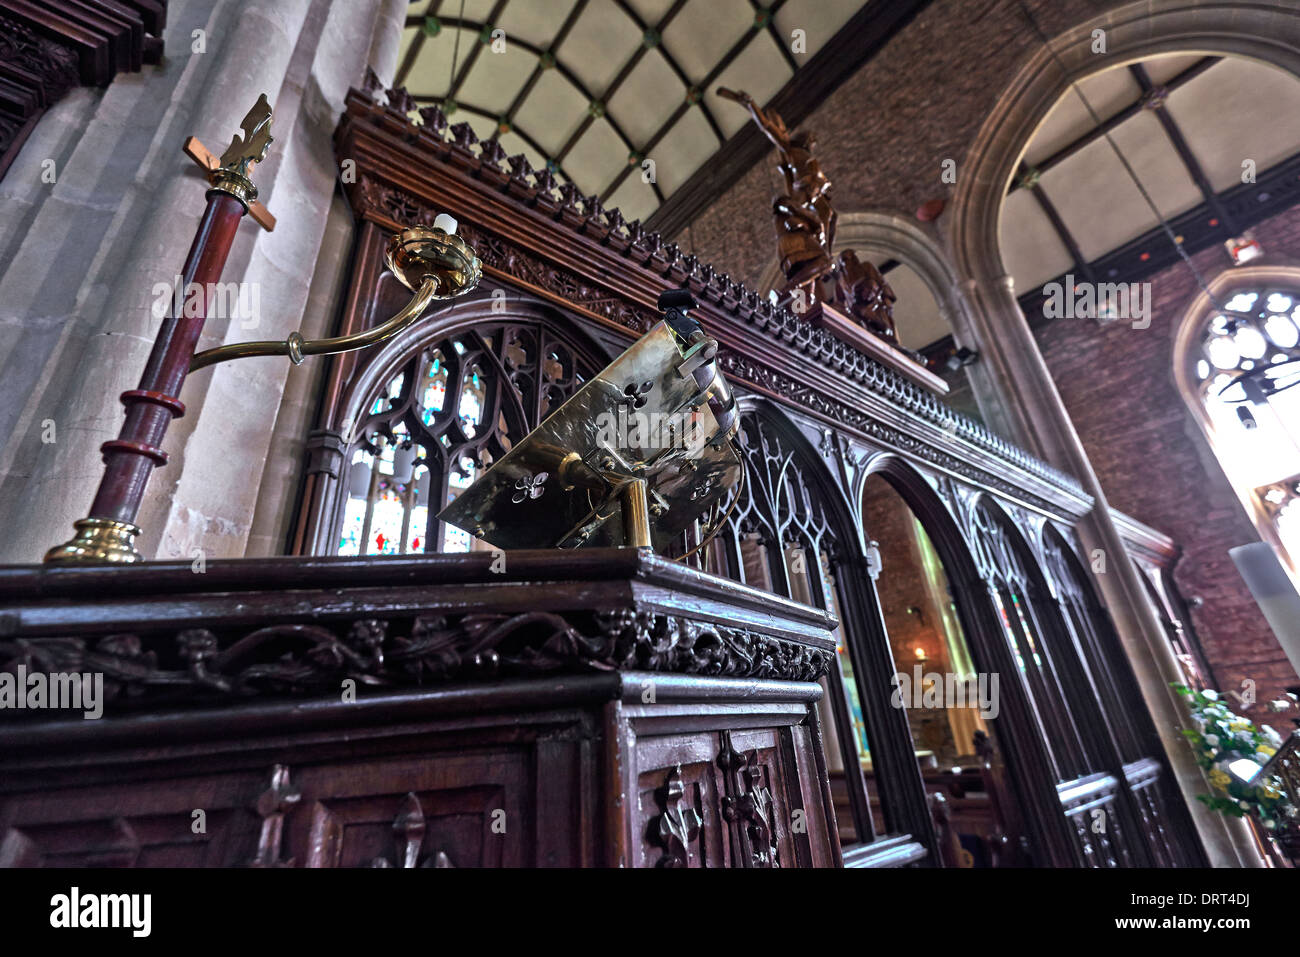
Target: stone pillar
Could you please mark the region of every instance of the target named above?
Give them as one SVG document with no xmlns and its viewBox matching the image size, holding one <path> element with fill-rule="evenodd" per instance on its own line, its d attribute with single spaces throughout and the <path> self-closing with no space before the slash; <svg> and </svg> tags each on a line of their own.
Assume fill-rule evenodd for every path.
<svg viewBox="0 0 1300 957">
<path fill-rule="evenodd" d="M 99 444 L 116 434 L 123 412 L 116 395 L 138 381 L 157 326 L 152 306 L 179 270 L 205 202 L 203 176 L 178 150 L 191 133 L 219 154 L 259 94 L 265 91 L 275 110 L 272 153 L 254 174 L 263 200 L 280 219 L 275 233 L 265 234 L 249 219 L 242 225 L 222 280 L 244 284 L 250 315 L 209 321 L 201 347 L 249 338 L 281 338 L 301 324 L 335 185 L 331 136 L 348 85 L 359 84 L 372 51 L 385 59 L 375 69 L 392 74 L 402 15 L 397 0 L 244 0 L 173 0 L 165 40 L 167 54 L 161 66 L 118 78 L 108 89 L 71 96 L 47 115 L 29 147 L 56 151 L 56 182 L 42 183 L 40 153 L 25 148 L 5 180 L 0 217 L 11 208 L 28 223 L 23 242 L 0 272 L 0 327 L 12 332 L 0 341 L 0 388 L 10 403 L 0 421 L 0 504 L 10 532 L 0 542 L 0 561 L 38 561 L 46 548 L 68 538 L 73 520 L 85 514 L 100 473 Z M 172 461 L 154 473 L 139 520 L 144 530 L 139 546 L 147 558 L 243 555 L 288 367 L 287 360 L 256 359 L 206 370 L 186 383 L 181 395 L 188 413 L 173 423 L 164 445 Z"/>
<path fill-rule="evenodd" d="M 1106 555 L 1105 573 L 1094 575 L 1119 635 L 1191 815 L 1213 866 L 1260 866 L 1259 858 L 1248 851 L 1253 843 L 1244 822 L 1228 820 L 1194 799 L 1209 788 L 1180 731 L 1186 720 L 1186 710 L 1169 683 L 1182 678 L 1157 615 L 1149 602 L 1114 521 L 1105 495 L 1016 298 L 1012 278 L 1006 275 L 968 282 L 976 327 L 981 330 L 981 365 L 988 361 L 989 383 L 1007 395 L 1004 407 L 1016 410 L 1021 425 L 1012 439 L 1052 464 L 1076 476 L 1096 503 L 1078 530 L 1088 552 L 1099 549 Z"/>
</svg>

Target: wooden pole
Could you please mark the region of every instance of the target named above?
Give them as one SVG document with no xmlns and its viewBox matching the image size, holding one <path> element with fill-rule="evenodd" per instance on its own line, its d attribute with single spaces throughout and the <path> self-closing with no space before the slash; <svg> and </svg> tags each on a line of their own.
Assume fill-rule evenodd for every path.
<svg viewBox="0 0 1300 957">
<path fill-rule="evenodd" d="M 213 285 L 219 281 L 241 220 L 256 202 L 256 189 L 247 177 L 255 164 L 263 159 L 270 142 L 270 108 L 264 94 L 243 121 L 244 137 L 236 136 L 218 166 L 209 166 L 207 205 L 182 270 L 182 288 L 175 293 L 173 307 L 161 326 L 138 387 L 120 394 L 127 416 L 117 438 L 101 445 L 105 469 L 87 517 L 75 522 L 76 536 L 46 553 L 46 563 L 126 563 L 143 561 L 133 542 L 141 530 L 134 524 L 152 471 L 168 462 L 161 445 L 171 420 L 185 413 L 179 396 L 212 301 Z M 191 137 L 186 152 L 193 156 L 193 142 Z"/>
</svg>

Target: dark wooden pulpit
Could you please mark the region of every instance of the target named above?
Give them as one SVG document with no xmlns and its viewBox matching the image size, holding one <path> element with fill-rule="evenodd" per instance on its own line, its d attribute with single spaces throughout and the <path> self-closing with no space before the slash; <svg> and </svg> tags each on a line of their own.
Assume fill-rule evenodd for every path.
<svg viewBox="0 0 1300 957">
<path fill-rule="evenodd" d="M 83 674 L 87 696 L 80 710 L 54 709 L 53 681 L 43 707 L 0 709 L 0 865 L 371 866 L 837 866 L 841 861 L 815 704 L 835 647 L 826 613 L 655 557 L 648 549 L 584 549 L 348 560 L 297 558 L 150 564 L 130 567 L 0 567 L 0 670 L 16 676 Z"/>
</svg>

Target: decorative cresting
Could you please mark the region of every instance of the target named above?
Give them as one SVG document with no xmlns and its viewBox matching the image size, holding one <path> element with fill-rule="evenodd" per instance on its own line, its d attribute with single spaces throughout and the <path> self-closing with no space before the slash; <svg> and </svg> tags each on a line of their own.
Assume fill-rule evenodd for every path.
<svg viewBox="0 0 1300 957">
<path fill-rule="evenodd" d="M 601 362 L 545 321 L 482 322 L 432 339 L 402 361 L 396 374 L 384 380 L 377 393 L 367 398 L 345 453 L 347 483 L 338 510 L 334 551 L 350 555 L 466 550 L 469 536 L 438 521 L 436 513 L 588 380 Z"/>
<path fill-rule="evenodd" d="M 76 637 L 20 638 L 0 642 L 0 670 L 18 674 L 95 673 L 104 675 L 104 697 L 109 710 L 164 702 L 190 704 L 266 696 L 336 693 L 345 679 L 370 688 L 401 688 L 504 675 L 524 675 L 568 671 L 629 669 L 702 675 L 815 681 L 826 672 L 831 653 L 745 627 L 729 627 L 679 616 L 628 610 L 606 612 L 447 613 L 398 618 L 363 618 L 331 625 L 288 622 L 250 630 L 231 628 L 188 628 L 172 633 L 119 633 L 97 638 Z M 29 712 L 8 710 L 1 717 L 24 715 Z"/>
<path fill-rule="evenodd" d="M 497 140 L 478 141 L 467 122 L 450 126 L 435 106 L 422 110 L 423 125 L 416 125 L 399 109 L 378 104 L 370 95 L 354 89 L 348 93 L 346 114 L 335 139 L 339 156 L 364 156 L 349 194 L 358 213 L 388 227 L 428 215 L 430 203 L 417 196 L 424 183 L 393 181 L 393 171 L 382 169 L 376 151 L 395 150 L 407 167 L 449 170 L 465 181 L 464 204 L 481 206 L 508 220 L 503 204 L 522 207 L 526 217 L 498 224 L 476 215 L 474 232 L 466 229 L 488 272 L 539 289 L 559 300 L 636 332 L 644 332 L 655 315 L 602 284 L 614 280 L 605 271 L 587 272 L 596 253 L 638 289 L 643 302 L 652 302 L 666 285 L 687 286 L 697 297 L 710 328 L 719 328 L 719 366 L 725 374 L 859 432 L 871 417 L 849 403 L 848 396 L 860 395 L 864 386 L 875 397 L 942 431 L 943 436 L 965 442 L 1075 497 L 1085 497 L 1076 481 L 943 405 L 928 391 L 790 311 L 772 305 L 759 294 L 635 222 L 627 223 L 617 210 L 606 210 L 596 197 L 584 197 L 570 184 L 558 186 L 548 170 L 533 170 L 524 156 L 506 157 Z M 782 354 L 797 357 L 800 373 L 792 375 L 787 362 L 758 363 L 735 351 L 741 337 L 753 342 L 776 342 Z M 550 233 L 543 246 L 554 256 L 544 260 L 525 251 L 519 238 L 532 229 Z M 498 229 L 511 237 L 491 236 Z"/>
</svg>

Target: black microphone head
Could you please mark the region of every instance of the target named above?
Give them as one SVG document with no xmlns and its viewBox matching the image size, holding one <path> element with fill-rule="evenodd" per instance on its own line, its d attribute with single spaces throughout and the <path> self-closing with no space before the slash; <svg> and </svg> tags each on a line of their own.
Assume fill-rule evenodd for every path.
<svg viewBox="0 0 1300 957">
<path fill-rule="evenodd" d="M 697 305 L 689 289 L 669 289 L 660 294 L 657 303 L 657 308 L 662 311 L 672 309 L 687 310 L 693 308 Z"/>
</svg>

